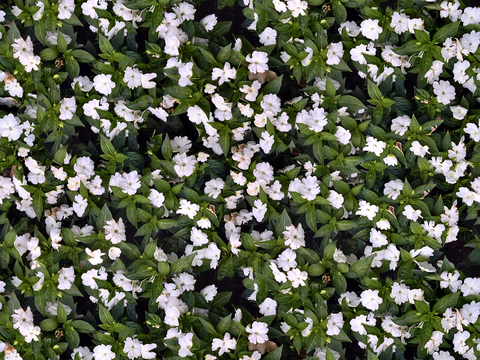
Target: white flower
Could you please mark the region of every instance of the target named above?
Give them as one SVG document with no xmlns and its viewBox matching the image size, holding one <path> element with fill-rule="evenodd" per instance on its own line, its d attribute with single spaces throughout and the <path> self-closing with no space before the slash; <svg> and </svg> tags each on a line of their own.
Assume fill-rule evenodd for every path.
<svg viewBox="0 0 480 360">
<path fill-rule="evenodd" d="M 357 37 L 360 32 L 360 28 L 355 21 L 346 21 L 340 25 L 339 29 L 338 29 L 340 34 L 342 34 L 344 28 L 345 28 L 347 35 L 351 37 Z"/>
<path fill-rule="evenodd" d="M 362 35 L 371 40 L 376 40 L 378 39 L 380 34 L 383 32 L 383 28 L 379 25 L 379 20 L 377 19 L 371 20 L 373 19 L 367 19 L 362 21 L 361 26 L 360 24 L 361 28 Z"/>
<path fill-rule="evenodd" d="M 155 189 L 151 189 L 150 196 L 149 194 L 148 198 L 153 207 L 158 208 L 159 208 L 163 206 L 165 201 L 165 196 L 163 195 L 164 194 L 159 192 Z"/>
<path fill-rule="evenodd" d="M 434 92 L 437 97 L 437 100 L 441 103 L 445 105 L 448 105 L 451 101 L 455 99 L 455 89 L 448 81 L 440 80 L 439 82 L 435 82 L 433 85 Z"/>
<path fill-rule="evenodd" d="M 476 124 L 472 123 L 467 123 L 466 127 L 462 130 L 467 134 L 469 134 L 473 141 L 478 142 L 480 141 L 480 129 Z"/>
<path fill-rule="evenodd" d="M 379 211 L 379 207 L 371 204 L 366 201 L 360 199 L 359 204 L 359 208 L 355 214 L 355 215 L 366 216 L 369 220 L 373 220 L 373 219 Z"/>
<path fill-rule="evenodd" d="M 202 24 L 207 32 L 212 31 L 215 26 L 217 23 L 217 16 L 213 14 L 210 14 L 200 20 L 200 24 Z"/>
<path fill-rule="evenodd" d="M 225 181 L 224 180 L 220 178 L 216 178 L 209 181 L 205 183 L 205 187 L 204 191 L 208 196 L 213 198 L 216 199 L 221 193 L 225 185 Z"/>
<path fill-rule="evenodd" d="M 289 281 L 291 281 L 293 287 L 296 288 L 300 286 L 304 286 L 306 285 L 305 280 L 309 279 L 308 278 L 308 273 L 297 268 L 290 270 L 287 273 L 287 277 Z"/>
<path fill-rule="evenodd" d="M 407 115 L 402 115 L 404 116 L 399 116 L 392 120 L 391 130 L 397 134 L 401 136 L 403 136 L 408 129 L 411 123 L 411 118 Z"/>
<path fill-rule="evenodd" d="M 226 82 L 230 82 L 228 81 L 236 78 L 236 69 L 232 69 L 230 63 L 226 62 L 224 65 L 223 69 L 217 68 L 213 68 L 212 73 L 211 79 L 214 80 L 219 79 L 219 85 L 221 85 Z"/>
<path fill-rule="evenodd" d="M 176 213 L 179 214 L 188 216 L 192 220 L 200 209 L 200 206 L 196 204 L 193 204 L 189 201 L 185 199 L 180 199 L 180 207 L 177 211 Z"/>
<path fill-rule="evenodd" d="M 389 198 L 396 200 L 397 198 L 401 193 L 403 189 L 404 184 L 402 180 L 398 179 L 394 179 L 387 183 L 385 183 L 384 195 L 385 195 Z"/>
<path fill-rule="evenodd" d="M 112 360 L 116 357 L 115 353 L 110 349 L 112 349 L 112 345 L 105 345 L 101 344 L 103 345 L 98 345 L 94 348 L 93 353 L 94 351 L 93 356 L 95 360 Z"/>
<path fill-rule="evenodd" d="M 275 315 L 276 313 L 277 306 L 277 302 L 271 298 L 267 297 L 259 306 L 259 311 L 262 315 L 266 316 Z"/>
<path fill-rule="evenodd" d="M 341 312 L 339 313 L 332 313 L 328 315 L 327 320 L 328 320 L 327 325 L 327 330 L 326 334 L 330 336 L 338 335 L 342 329 L 344 324 L 343 315 Z"/>
<path fill-rule="evenodd" d="M 412 206 L 410 205 L 406 205 L 403 212 L 402 213 L 408 220 L 417 221 L 419 217 L 420 218 L 424 218 L 421 215 L 421 210 L 414 210 Z"/>
<path fill-rule="evenodd" d="M 360 300 L 363 306 L 368 309 L 373 311 L 378 310 L 379 306 L 379 305 L 383 303 L 383 299 L 377 294 L 379 294 L 379 290 L 366 290 L 361 293 L 361 298 Z"/>
<path fill-rule="evenodd" d="M 267 334 L 268 332 L 268 325 L 267 323 L 254 321 L 251 326 L 249 324 L 246 328 L 246 331 L 249 333 L 248 340 L 255 345 L 265 343 L 269 339 Z"/>
<path fill-rule="evenodd" d="M 105 238 L 106 240 L 110 240 L 112 244 L 118 244 L 123 241 L 126 241 L 126 229 L 122 218 L 119 218 L 118 222 L 117 222 L 112 218 L 111 220 L 107 221 L 103 228 L 104 228 L 105 232 Z"/>
<path fill-rule="evenodd" d="M 338 142 L 343 145 L 347 145 L 350 141 L 352 136 L 350 131 L 340 126 L 338 126 L 336 131 L 335 136 L 336 137 Z"/>
<path fill-rule="evenodd" d="M 380 156 L 383 152 L 386 147 L 386 143 L 375 138 L 371 136 L 367 136 L 366 141 L 368 142 L 367 143 L 363 149 L 364 151 L 371 152 L 378 156 Z"/>
<path fill-rule="evenodd" d="M 458 192 L 456 194 L 458 197 L 462 199 L 464 203 L 468 206 L 472 206 L 474 201 L 479 202 L 480 202 L 480 195 L 479 195 L 473 191 L 471 191 L 467 188 L 465 187 L 460 187 Z"/>
<path fill-rule="evenodd" d="M 85 251 L 89 257 L 90 257 L 88 261 L 93 265 L 98 265 L 102 263 L 103 261 L 102 256 L 106 254 L 104 253 L 102 253 L 100 249 L 93 251 L 88 248 L 86 248 Z M 82 274 L 82 278 L 83 280 L 83 276 Z"/>
<path fill-rule="evenodd" d="M 72 266 L 68 268 L 63 267 L 59 270 L 58 275 L 59 273 L 58 282 L 59 282 L 58 289 L 61 290 L 69 290 L 71 287 L 75 279 L 75 274 L 74 267 Z"/>
<path fill-rule="evenodd" d="M 391 226 L 390 223 L 387 219 L 383 218 L 376 223 L 376 226 L 381 230 L 386 230 L 390 229 Z"/>
<path fill-rule="evenodd" d="M 340 194 L 333 190 L 330 190 L 330 193 L 327 199 L 330 203 L 332 207 L 336 209 L 340 209 L 343 205 L 344 201 L 344 198 L 342 194 Z"/>
<path fill-rule="evenodd" d="M 87 157 L 79 157 L 81 158 L 77 158 L 77 160 L 74 166 L 74 169 L 77 173 L 77 175 L 84 175 L 88 180 L 93 174 L 94 176 L 94 162 L 91 158 Z"/>
<path fill-rule="evenodd" d="M 248 68 L 250 72 L 254 73 L 252 74 L 262 73 L 266 72 L 268 69 L 268 55 L 266 52 L 256 51 L 252 51 L 254 52 L 250 55 L 246 55 L 246 60 L 249 64 Z"/>
<path fill-rule="evenodd" d="M 128 336 L 125 340 L 123 351 L 127 356 L 128 358 L 133 360 L 134 359 L 140 356 L 141 356 L 141 350 L 142 342 L 137 339 L 132 338 Z"/>
<path fill-rule="evenodd" d="M 139 70 L 139 69 L 128 66 L 125 70 L 123 81 L 127 84 L 128 88 L 132 89 L 132 90 L 136 88 L 137 87 L 141 86 L 142 82 L 141 80 L 142 76 L 142 71 Z"/>
<path fill-rule="evenodd" d="M 15 79 L 11 80 L 13 81 L 5 82 L 4 89 L 9 92 L 10 95 L 13 96 L 17 96 L 20 98 L 24 97 L 23 96 L 23 89 L 19 82 Z"/>
<path fill-rule="evenodd" d="M 113 247 L 110 248 L 108 252 L 108 255 L 111 260 L 114 260 L 121 256 L 121 249 L 113 246 Z"/>
<path fill-rule="evenodd" d="M 259 34 L 259 42 L 263 45 L 267 46 L 276 44 L 277 31 L 267 26 L 263 32 Z"/>
<path fill-rule="evenodd" d="M 392 287 L 391 294 L 391 298 L 394 299 L 395 303 L 399 305 L 404 304 L 402 303 L 408 302 L 408 292 L 409 288 L 405 284 L 401 284 L 397 282 L 394 282 Z"/>
<path fill-rule="evenodd" d="M 84 198 L 79 194 L 75 196 L 75 200 L 73 203 L 73 209 L 78 217 L 82 217 L 88 205 L 88 199 Z"/>
<path fill-rule="evenodd" d="M 390 26 L 394 29 L 395 33 L 400 34 L 404 33 L 404 32 L 408 31 L 408 23 L 409 17 L 406 15 L 402 13 L 397 12 L 393 12 L 392 18 Z"/>
<path fill-rule="evenodd" d="M 200 291 L 200 293 L 205 299 L 208 302 L 212 301 L 217 294 L 217 287 L 214 285 L 209 285 Z"/>
<path fill-rule="evenodd" d="M 174 169 L 178 176 L 181 177 L 187 177 L 191 175 L 192 175 L 195 170 L 197 163 L 197 161 L 194 155 L 189 156 L 188 157 L 186 153 L 182 153 L 175 155 L 172 159 L 173 162 L 175 162 Z"/>
<path fill-rule="evenodd" d="M 14 141 L 18 140 L 24 131 L 23 127 L 19 119 L 12 114 L 9 114 L 4 116 L 4 117 L 0 119 L 0 137 L 6 137 L 10 141 Z"/>
<path fill-rule="evenodd" d="M 430 154 L 429 149 L 427 145 L 423 146 L 416 140 L 411 144 L 410 151 L 411 151 L 417 156 L 419 156 L 424 157 L 427 153 Z"/>
<path fill-rule="evenodd" d="M 267 204 L 264 203 L 260 200 L 258 199 L 254 201 L 254 206 L 252 209 L 252 213 L 255 218 L 257 222 L 261 222 L 263 219 L 267 211 Z"/>
<path fill-rule="evenodd" d="M 72 118 L 75 113 L 77 107 L 75 97 L 72 97 L 68 98 L 63 98 L 60 102 L 60 112 L 59 119 L 64 120 L 68 120 L 72 119 Z"/>
<path fill-rule="evenodd" d="M 387 236 L 381 233 L 382 232 L 375 229 L 373 227 L 370 232 L 370 240 L 374 248 L 383 246 L 388 244 Z"/>
<path fill-rule="evenodd" d="M 343 43 L 341 42 L 337 42 L 339 43 L 330 43 L 327 47 L 328 50 L 327 55 L 327 62 L 326 60 L 327 65 L 335 65 L 339 64 L 343 56 L 344 52 L 343 47 Z"/>
<path fill-rule="evenodd" d="M 386 165 L 390 166 L 394 166 L 398 165 L 398 159 L 392 154 L 388 154 L 383 160 Z"/>
<path fill-rule="evenodd" d="M 467 114 L 468 111 L 469 110 L 461 106 L 457 105 L 458 106 L 451 106 L 450 109 L 452 112 L 454 118 L 458 120 L 463 120 Z"/>
<path fill-rule="evenodd" d="M 296 18 L 297 17 L 301 15 L 304 16 L 306 15 L 305 10 L 309 9 L 308 8 L 308 4 L 306 1 L 300 0 L 287 0 L 287 5 L 288 9 L 292 12 L 292 16 Z"/>
<path fill-rule="evenodd" d="M 112 81 L 112 75 L 110 74 L 99 74 L 94 77 L 93 81 L 93 85 L 96 91 L 103 95 L 110 95 L 115 87 L 116 85 L 114 81 Z"/>
<path fill-rule="evenodd" d="M 194 20 L 195 13 L 196 11 L 195 7 L 191 4 L 186 2 L 182 2 L 172 8 L 177 17 L 181 20 L 179 21 L 183 22 L 186 20 Z"/>
<path fill-rule="evenodd" d="M 303 228 L 300 222 L 296 228 L 293 224 L 291 225 L 286 227 L 285 231 L 283 231 L 284 239 L 284 244 L 294 250 L 305 246 L 305 237 Z"/>
<path fill-rule="evenodd" d="M 232 350 L 236 350 L 236 340 L 231 338 L 231 337 L 230 333 L 226 332 L 223 339 L 216 338 L 212 340 L 212 345 L 211 350 L 215 352 L 218 348 L 219 350 L 218 354 L 221 356 L 225 353 L 229 353 L 231 349 Z"/>
</svg>

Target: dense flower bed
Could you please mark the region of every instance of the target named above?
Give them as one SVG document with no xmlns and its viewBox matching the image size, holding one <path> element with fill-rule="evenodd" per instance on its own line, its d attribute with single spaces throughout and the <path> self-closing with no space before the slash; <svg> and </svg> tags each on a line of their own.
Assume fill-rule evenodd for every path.
<svg viewBox="0 0 480 360">
<path fill-rule="evenodd" d="M 145 359 L 239 359 L 243 360 L 318 359 L 480 359 L 480 254 L 477 219 L 480 200 L 480 110 L 480 9 L 467 1 L 238 0 L 201 1 L 155 0 L 6 0 L 0 6 L 0 359 L 67 359 L 80 360 Z"/>
</svg>

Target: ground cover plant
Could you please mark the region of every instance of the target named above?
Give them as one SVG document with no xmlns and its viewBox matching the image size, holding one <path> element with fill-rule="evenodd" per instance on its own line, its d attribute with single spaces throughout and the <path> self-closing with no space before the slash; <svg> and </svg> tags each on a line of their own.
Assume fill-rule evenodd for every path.
<svg viewBox="0 0 480 360">
<path fill-rule="evenodd" d="M 8 0 L 0 5 L 0 359 L 61 359 L 84 360 L 142 359 L 239 359 L 243 360 L 318 359 L 480 359 L 480 251 L 477 220 L 480 201 L 480 49 L 480 9 L 474 1 L 220 0 L 216 1 L 138 0 Z"/>
</svg>

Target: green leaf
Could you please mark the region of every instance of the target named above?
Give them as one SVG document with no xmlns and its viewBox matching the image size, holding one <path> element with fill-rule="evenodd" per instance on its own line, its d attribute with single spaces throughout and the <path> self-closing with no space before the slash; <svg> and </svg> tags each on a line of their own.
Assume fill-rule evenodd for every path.
<svg viewBox="0 0 480 360">
<path fill-rule="evenodd" d="M 71 324 L 78 332 L 83 333 L 92 333 L 96 331 L 94 327 L 89 323 L 85 321 L 81 320 L 73 320 L 71 323 Z"/>
<path fill-rule="evenodd" d="M 40 190 L 37 190 L 33 195 L 33 199 L 32 206 L 34 210 L 37 215 L 38 220 L 40 220 L 43 215 L 44 202 L 43 198 L 45 197 L 44 193 Z"/>
<path fill-rule="evenodd" d="M 211 52 L 201 47 L 199 47 L 199 49 L 203 56 L 206 61 L 211 64 L 217 66 L 218 64 Z"/>
<path fill-rule="evenodd" d="M 263 360 L 280 360 L 282 356 L 283 346 L 282 344 L 281 346 L 276 349 L 263 358 Z"/>
<path fill-rule="evenodd" d="M 48 318 L 50 319 L 45 319 L 40 323 L 40 327 L 42 330 L 43 331 L 52 331 L 58 328 L 59 324 L 59 321 L 56 319 L 58 318 Z"/>
<path fill-rule="evenodd" d="M 332 1 L 332 6 L 333 14 L 337 23 L 341 24 L 345 22 L 347 17 L 347 12 L 345 8 L 345 7 L 340 0 L 334 0 L 336 1 Z"/>
<path fill-rule="evenodd" d="M 242 233 L 241 238 L 242 243 L 245 250 L 253 253 L 255 252 L 257 247 L 256 247 L 254 239 L 251 235 L 246 233 Z"/>
<path fill-rule="evenodd" d="M 44 61 L 49 61 L 53 60 L 57 58 L 59 54 L 59 52 L 57 48 L 44 48 L 40 53 L 40 58 Z"/>
<path fill-rule="evenodd" d="M 221 320 L 217 326 L 217 331 L 221 334 L 223 334 L 228 331 L 231 325 L 232 321 L 232 316 L 230 313 L 229 315 L 221 319 Z"/>
<path fill-rule="evenodd" d="M 224 63 L 229 60 L 232 51 L 231 47 L 231 43 L 221 49 L 217 56 L 218 61 L 223 64 Z"/>
<path fill-rule="evenodd" d="M 105 203 L 97 217 L 96 223 L 97 227 L 97 229 L 103 229 L 103 228 L 106 224 L 106 222 L 112 220 L 113 217 L 107 205 Z"/>
<path fill-rule="evenodd" d="M 381 100 L 383 97 L 383 95 L 378 87 L 373 81 L 369 80 L 367 80 L 367 88 L 369 96 L 373 99 L 377 100 Z"/>
<path fill-rule="evenodd" d="M 13 248 L 17 233 L 15 229 L 12 229 L 6 234 L 3 242 L 6 247 L 9 248 Z"/>
<path fill-rule="evenodd" d="M 291 226 L 292 222 L 286 210 L 283 210 L 282 214 L 280 216 L 277 221 L 275 228 L 275 232 L 277 237 L 282 236 L 287 226 Z"/>
<path fill-rule="evenodd" d="M 409 55 L 417 53 L 421 51 L 421 45 L 420 43 L 419 45 L 417 40 L 412 39 L 412 40 L 407 41 L 405 44 L 400 47 L 399 47 L 392 49 L 396 54 L 401 55 Z"/>
<path fill-rule="evenodd" d="M 113 145 L 108 139 L 107 137 L 102 134 L 100 134 L 100 145 L 102 150 L 104 154 L 111 155 L 111 156 L 115 155 L 116 151 Z"/>
<path fill-rule="evenodd" d="M 163 220 L 158 220 L 156 224 L 158 228 L 163 230 L 165 229 L 169 229 L 178 225 L 178 221 L 173 219 L 161 219 Z"/>
<path fill-rule="evenodd" d="M 265 94 L 271 93 L 274 94 L 278 94 L 281 88 L 283 77 L 283 73 L 282 75 L 278 77 L 274 80 L 270 82 L 263 88 L 262 93 Z"/>
<path fill-rule="evenodd" d="M 420 322 L 417 310 L 410 310 L 405 314 L 401 317 L 392 319 L 395 324 L 402 326 L 409 326 L 417 323 Z"/>
<path fill-rule="evenodd" d="M 166 133 L 165 138 L 162 143 L 161 149 L 162 155 L 163 156 L 165 160 L 171 161 L 173 153 L 170 140 L 168 134 L 167 135 Z"/>
<path fill-rule="evenodd" d="M 193 91 L 188 87 L 183 87 L 179 86 L 175 85 L 177 86 L 172 86 L 164 88 L 164 92 L 169 95 L 177 99 L 184 100 L 190 98 L 193 93 Z"/>
<path fill-rule="evenodd" d="M 65 336 L 70 349 L 74 349 L 78 347 L 80 343 L 80 338 L 78 332 L 74 329 L 70 327 L 66 327 L 65 330 Z"/>
<path fill-rule="evenodd" d="M 66 228 L 62 228 L 62 236 L 63 240 L 67 246 L 74 247 L 77 245 L 77 241 L 75 239 L 75 235 L 71 229 Z"/>
<path fill-rule="evenodd" d="M 332 276 L 333 284 L 335 289 L 338 294 L 342 294 L 346 291 L 347 285 L 346 279 L 345 278 L 340 272 L 336 271 L 332 271 Z"/>
<path fill-rule="evenodd" d="M 67 49 L 67 44 L 65 39 L 63 35 L 59 30 L 57 33 L 57 47 L 59 51 L 60 52 L 64 53 Z"/>
<path fill-rule="evenodd" d="M 449 294 L 443 297 L 439 300 L 437 301 L 433 307 L 433 312 L 437 313 L 438 314 L 442 314 L 449 308 L 454 308 L 458 301 L 459 300 L 460 292 L 456 292 L 456 293 Z"/>
<path fill-rule="evenodd" d="M 235 4 L 235 0 L 218 0 L 218 2 L 217 9 L 220 10 L 224 8 L 225 7 L 230 7 L 230 8 L 234 6 Z"/>
<path fill-rule="evenodd" d="M 451 23 L 444 26 L 438 30 L 437 30 L 433 36 L 433 41 L 436 43 L 442 43 L 448 38 L 453 38 L 456 34 L 457 33 L 459 28 L 460 22 L 454 22 L 456 23 Z"/>
<path fill-rule="evenodd" d="M 326 91 L 325 93 L 327 97 L 334 98 L 336 94 L 336 90 L 334 85 L 330 78 L 328 76 L 326 79 Z"/>
<path fill-rule="evenodd" d="M 77 78 L 80 72 L 80 67 L 76 59 L 68 55 L 68 57 L 65 57 L 65 66 L 69 76 L 72 79 Z"/>
<path fill-rule="evenodd" d="M 359 99 L 353 96 L 349 95 L 344 95 L 339 98 L 337 102 L 337 106 L 340 107 L 347 107 L 349 111 L 354 112 L 355 112 L 362 109 L 367 109 L 366 105 L 362 103 Z"/>
<path fill-rule="evenodd" d="M 306 270 L 309 276 L 319 276 L 324 274 L 326 270 L 326 266 L 322 264 L 313 264 L 308 267 L 307 270 Z"/>
<path fill-rule="evenodd" d="M 145 94 L 135 100 L 135 101 L 124 104 L 130 109 L 133 110 L 144 110 L 151 106 L 153 102 L 153 98 L 149 95 Z"/>
<path fill-rule="evenodd" d="M 369 256 L 359 260 L 352 264 L 350 268 L 350 272 L 359 275 L 359 277 L 364 276 L 368 273 L 371 267 L 371 264 L 376 255 L 371 255 Z"/>
<path fill-rule="evenodd" d="M 62 304 L 63 303 L 58 302 L 57 311 L 57 318 L 59 322 L 64 323 L 67 321 L 67 314 L 65 309 Z"/>
<path fill-rule="evenodd" d="M 225 156 L 227 156 L 230 150 L 230 146 L 231 138 L 230 134 L 233 132 L 226 126 L 225 125 L 219 133 L 219 143 Z"/>
<path fill-rule="evenodd" d="M 201 323 L 204 330 L 211 335 L 216 336 L 218 336 L 218 334 L 212 324 L 208 321 L 207 321 L 200 317 L 198 317 L 198 319 Z"/>
<path fill-rule="evenodd" d="M 135 201 L 131 198 L 130 198 L 127 204 L 126 209 L 126 214 L 128 219 L 130 223 L 136 227 L 137 227 L 137 221 L 138 223 L 137 216 L 136 205 Z"/>
<path fill-rule="evenodd" d="M 113 55 L 114 51 L 113 47 L 110 43 L 107 38 L 100 33 L 99 34 L 99 47 L 103 54 Z"/>
<path fill-rule="evenodd" d="M 415 29 L 415 36 L 417 40 L 424 44 L 426 44 L 430 42 L 430 38 L 428 34 L 424 31 L 423 30 L 419 30 Z"/>
<path fill-rule="evenodd" d="M 177 274 L 179 274 L 189 269 L 190 269 L 192 262 L 196 255 L 197 254 L 193 253 L 191 254 L 183 257 L 179 259 L 172 264 L 171 263 L 170 271 L 170 275 L 173 276 Z"/>
<path fill-rule="evenodd" d="M 85 50 L 75 49 L 76 50 L 72 50 L 71 54 L 78 62 L 87 63 L 95 61 L 95 57 Z"/>
<path fill-rule="evenodd" d="M 105 306 L 99 305 L 99 315 L 100 321 L 104 324 L 108 325 L 112 325 L 114 324 L 114 320 L 112 316 Z"/>
<path fill-rule="evenodd" d="M 323 257 L 324 259 L 329 260 L 333 259 L 333 256 L 335 252 L 336 248 L 336 240 L 327 245 L 324 250 Z"/>
<path fill-rule="evenodd" d="M 430 306 L 424 302 L 420 300 L 415 300 L 415 308 L 422 314 L 426 314 L 430 313 Z"/>
</svg>

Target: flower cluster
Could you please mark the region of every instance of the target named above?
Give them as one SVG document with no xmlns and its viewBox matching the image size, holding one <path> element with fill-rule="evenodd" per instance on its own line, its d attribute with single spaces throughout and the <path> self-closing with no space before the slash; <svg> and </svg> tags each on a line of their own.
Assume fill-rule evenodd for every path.
<svg viewBox="0 0 480 360">
<path fill-rule="evenodd" d="M 480 358 L 479 315 L 480 311 L 479 238 L 476 233 L 480 195 L 480 110 L 480 9 L 454 0 L 401 1 L 387 7 L 380 1 L 251 0 L 218 2 L 219 8 L 230 6 L 238 18 L 223 21 L 223 13 L 212 11 L 210 2 L 195 1 L 51 0 L 10 0 L 0 6 L 0 324 L 0 359 L 61 358 L 105 360 L 167 358 L 266 360 L 293 358 L 344 359 L 363 353 L 369 358 L 413 357 L 448 360 Z M 355 342 L 356 355 L 346 343 Z M 245 16 L 242 32 L 235 32 Z"/>
</svg>

